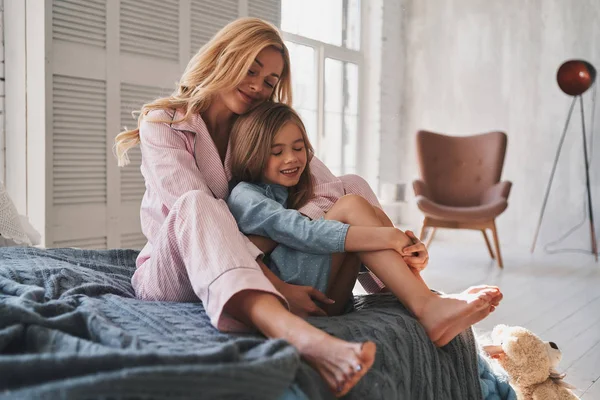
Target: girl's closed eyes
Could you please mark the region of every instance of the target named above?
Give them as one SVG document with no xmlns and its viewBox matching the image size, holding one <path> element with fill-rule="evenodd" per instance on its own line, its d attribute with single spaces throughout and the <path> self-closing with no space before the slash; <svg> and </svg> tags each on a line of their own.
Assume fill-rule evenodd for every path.
<svg viewBox="0 0 600 400">
<path fill-rule="evenodd" d="M 280 150 L 270 153 L 275 156 L 278 156 L 282 154 L 283 152 Z M 301 148 L 293 148 L 293 150 L 297 152 L 301 152 L 304 151 L 304 147 L 299 147 Z"/>
</svg>

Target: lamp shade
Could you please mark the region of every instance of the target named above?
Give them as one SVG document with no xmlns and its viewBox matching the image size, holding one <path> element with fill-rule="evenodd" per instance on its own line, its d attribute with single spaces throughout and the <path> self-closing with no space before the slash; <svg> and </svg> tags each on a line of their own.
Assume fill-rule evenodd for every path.
<svg viewBox="0 0 600 400">
<path fill-rule="evenodd" d="M 582 60 L 569 60 L 562 64 L 558 70 L 557 75 L 557 81 L 560 88 L 566 94 L 573 96 L 577 96 L 582 94 L 592 86 L 596 77 L 596 70 L 589 62 Z"/>
</svg>

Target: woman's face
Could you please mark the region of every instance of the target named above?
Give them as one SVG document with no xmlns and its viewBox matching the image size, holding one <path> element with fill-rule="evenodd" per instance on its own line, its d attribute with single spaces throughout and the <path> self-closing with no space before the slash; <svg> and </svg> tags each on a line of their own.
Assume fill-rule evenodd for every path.
<svg viewBox="0 0 600 400">
<path fill-rule="evenodd" d="M 281 52 L 273 46 L 269 46 L 264 49 L 258 54 L 247 73 L 246 78 L 234 89 L 220 95 L 227 108 L 235 114 L 241 115 L 246 113 L 271 97 L 272 93 L 282 74 L 284 63 Z"/>
<path fill-rule="evenodd" d="M 307 160 L 307 154 L 302 132 L 298 126 L 294 123 L 288 122 L 282 128 L 275 137 L 271 146 L 271 153 L 267 161 L 267 164 L 263 173 L 263 180 L 268 183 L 273 183 L 288 187 L 296 186 L 306 166 Z"/>
</svg>

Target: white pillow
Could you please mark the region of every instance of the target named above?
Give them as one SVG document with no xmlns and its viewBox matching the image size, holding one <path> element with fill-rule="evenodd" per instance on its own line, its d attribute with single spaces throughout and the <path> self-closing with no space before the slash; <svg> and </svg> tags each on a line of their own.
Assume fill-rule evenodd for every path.
<svg viewBox="0 0 600 400">
<path fill-rule="evenodd" d="M 3 183 L 0 181 L 0 246 L 4 246 L 27 245 L 31 247 L 32 243 L 29 237 L 25 232 L 21 221 L 21 217 L 17 213 L 16 209 L 5 188 Z"/>
</svg>

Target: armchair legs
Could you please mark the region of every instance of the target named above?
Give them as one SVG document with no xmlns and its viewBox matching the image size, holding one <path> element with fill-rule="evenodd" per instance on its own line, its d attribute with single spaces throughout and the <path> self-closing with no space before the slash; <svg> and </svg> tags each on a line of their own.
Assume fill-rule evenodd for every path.
<svg viewBox="0 0 600 400">
<path fill-rule="evenodd" d="M 430 228 L 432 229 L 428 229 L 429 226 L 425 224 L 425 220 L 424 223 L 422 227 L 419 235 L 419 239 L 424 243 L 426 247 L 429 247 L 432 240 L 435 235 L 437 228 L 435 227 Z"/>
<path fill-rule="evenodd" d="M 487 236 L 486 231 L 485 229 L 481 230 L 481 231 L 485 240 L 489 253 L 492 259 L 495 259 L 495 255 L 494 254 L 491 245 Z"/>
<path fill-rule="evenodd" d="M 493 237 L 496 250 L 497 257 L 497 261 L 500 268 L 503 268 L 503 261 L 501 256 L 500 247 L 497 231 L 496 225 L 495 224 L 495 220 L 491 221 Z"/>
<path fill-rule="evenodd" d="M 435 234 L 437 228 L 462 229 L 469 229 L 481 231 L 483 235 L 491 258 L 496 260 L 500 268 L 503 268 L 503 262 L 501 254 L 499 240 L 495 223 L 495 220 L 480 222 L 460 222 L 436 220 L 428 217 L 425 217 L 419 236 L 421 241 L 423 241 L 428 248 Z M 487 228 L 491 230 L 495 249 L 495 255 L 490 242 L 486 233 Z"/>
<path fill-rule="evenodd" d="M 424 218 L 423 224 L 420 231 L 419 238 L 425 245 L 427 247 L 429 247 L 432 241 L 438 226 L 440 225 L 435 224 L 440 221 L 433 220 L 427 217 Z"/>
</svg>

